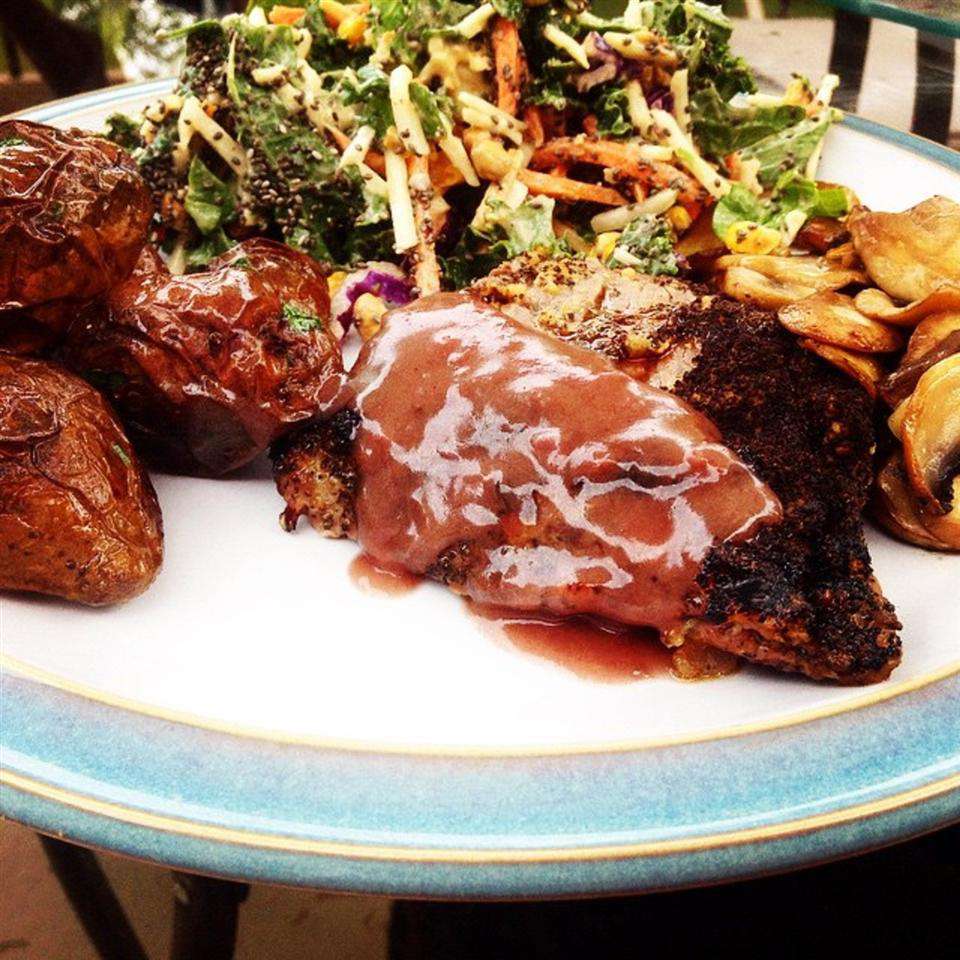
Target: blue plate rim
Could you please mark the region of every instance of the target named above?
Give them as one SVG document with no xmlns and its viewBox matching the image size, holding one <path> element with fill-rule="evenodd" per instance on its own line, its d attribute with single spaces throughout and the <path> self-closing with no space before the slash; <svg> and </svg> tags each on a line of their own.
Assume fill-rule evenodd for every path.
<svg viewBox="0 0 960 960">
<path fill-rule="evenodd" d="M 595 752 L 522 755 L 388 755 L 305 744 L 263 742 L 106 706 L 4 670 L 1 674 L 5 720 L 0 735 L 0 814 L 92 846 L 205 873 L 347 891 L 434 897 L 509 898 L 576 896 L 671 888 L 735 879 L 853 854 L 960 820 L 960 676 L 956 672 L 852 710 L 744 732 L 737 737 L 625 748 L 615 756 Z M 73 97 L 19 114 L 48 121 L 79 109 L 166 90 L 170 80 L 156 80 Z M 862 118 L 846 117 L 845 125 L 960 171 L 960 154 Z M 657 811 L 660 788 L 684 764 L 698 773 L 693 795 Z M 319 809 L 356 811 L 364 829 L 310 815 Z M 409 797 L 390 797 L 400 774 L 414 786 Z M 898 750 L 892 752 L 880 729 L 899 729 Z M 381 819 L 392 803 L 402 815 L 396 822 Z M 536 834 L 531 834 L 530 810 L 537 810 Z M 200 745 L 209 763 L 195 764 Z M 280 824 L 273 832 L 249 823 Z M 212 791 L 203 777 L 221 777 Z M 811 738 L 821 747 L 808 757 Z M 276 777 L 261 773 L 272 762 Z"/>
</svg>

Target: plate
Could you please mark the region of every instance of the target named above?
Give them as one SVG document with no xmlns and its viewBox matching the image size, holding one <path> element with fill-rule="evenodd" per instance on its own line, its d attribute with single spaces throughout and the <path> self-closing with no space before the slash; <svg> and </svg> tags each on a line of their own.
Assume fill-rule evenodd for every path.
<svg viewBox="0 0 960 960">
<path fill-rule="evenodd" d="M 836 688 L 750 668 L 715 682 L 687 684 L 620 660 L 602 674 L 543 650 L 513 645 L 469 615 L 463 601 L 429 583 L 400 596 L 362 590 L 350 572 L 355 546 L 324 540 L 308 529 L 285 535 L 277 522 L 281 504 L 263 462 L 230 479 L 210 481 L 156 476 L 165 519 L 167 555 L 161 576 L 147 595 L 114 610 L 86 610 L 51 600 L 0 597 L 2 644 L 2 811 L 13 819 L 84 843 L 201 872 L 341 890 L 439 897 L 547 897 L 650 890 L 731 879 L 849 855 L 960 819 L 960 560 L 912 549 L 870 532 L 877 573 L 904 622 L 905 660 L 889 682 L 872 688 Z M 864 202 L 897 210 L 938 192 L 960 199 L 960 155 L 852 117 L 830 135 L 822 177 L 855 186 Z M 134 111 L 169 86 L 158 82 L 114 88 L 37 108 L 24 115 L 51 123 L 97 129 L 112 110 Z"/>
</svg>

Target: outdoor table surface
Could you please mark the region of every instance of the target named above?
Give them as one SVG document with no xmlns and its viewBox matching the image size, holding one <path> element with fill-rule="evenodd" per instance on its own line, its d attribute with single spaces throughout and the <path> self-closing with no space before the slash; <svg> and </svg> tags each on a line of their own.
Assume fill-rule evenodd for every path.
<svg viewBox="0 0 960 960">
<path fill-rule="evenodd" d="M 887 20 L 911 26 L 924 31 L 960 39 L 960 0 L 883 0 L 825 0 L 826 4 L 866 17 Z"/>
</svg>

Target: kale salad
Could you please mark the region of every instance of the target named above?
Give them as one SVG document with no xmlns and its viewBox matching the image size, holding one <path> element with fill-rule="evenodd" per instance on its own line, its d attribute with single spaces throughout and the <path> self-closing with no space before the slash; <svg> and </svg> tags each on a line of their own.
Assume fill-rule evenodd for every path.
<svg viewBox="0 0 960 960">
<path fill-rule="evenodd" d="M 295 5 L 253 0 L 245 14 L 197 22 L 179 32 L 187 45 L 184 67 L 174 89 L 135 118 L 116 115 L 108 121 L 108 134 L 132 153 L 155 194 L 157 236 L 176 271 L 195 269 L 251 234 L 275 237 L 333 267 L 333 286 L 348 312 L 363 293 L 376 311 L 413 293 L 458 288 L 521 252 L 593 256 L 610 265 L 672 275 L 684 270 L 683 238 L 698 235 L 740 254 L 786 252 L 806 223 L 817 218 L 840 218 L 848 212 L 848 191 L 815 180 L 825 134 L 841 114 L 829 105 L 837 80 L 829 75 L 817 87 L 798 75 L 781 95 L 760 94 L 750 67 L 730 50 L 731 23 L 718 8 L 693 0 L 630 0 L 620 16 L 602 19 L 577 0 L 493 0 L 478 5 L 450 0 L 303 0 Z"/>
</svg>

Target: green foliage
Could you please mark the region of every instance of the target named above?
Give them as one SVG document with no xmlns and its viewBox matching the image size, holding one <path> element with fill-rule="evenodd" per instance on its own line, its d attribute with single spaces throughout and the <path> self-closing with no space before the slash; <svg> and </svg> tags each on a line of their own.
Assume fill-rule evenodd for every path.
<svg viewBox="0 0 960 960">
<path fill-rule="evenodd" d="M 191 162 L 188 175 L 188 186 L 184 207 L 202 234 L 208 234 L 232 220 L 236 205 L 232 187 L 214 175 L 203 162 L 199 156 L 195 156 Z"/>
<path fill-rule="evenodd" d="M 714 85 L 708 84 L 692 97 L 691 112 L 695 137 L 702 154 L 719 162 L 728 155 L 798 123 L 806 116 L 802 107 L 787 105 L 759 108 L 735 108 L 721 99 Z"/>
<path fill-rule="evenodd" d="M 835 111 L 828 109 L 813 117 L 802 120 L 792 126 L 764 138 L 740 150 L 741 160 L 755 159 L 760 162 L 758 177 L 764 187 L 774 187 L 785 172 L 803 169 L 816 148 L 838 116 Z"/>
<path fill-rule="evenodd" d="M 614 253 L 614 260 L 619 250 L 626 251 L 630 258 L 629 264 L 638 270 L 650 275 L 676 275 L 678 271 L 678 264 L 674 249 L 675 238 L 672 229 L 665 219 L 649 215 L 644 215 L 630 222 L 622 233 Z"/>
<path fill-rule="evenodd" d="M 554 233 L 552 221 L 554 200 L 543 197 L 533 197 L 514 209 L 499 200 L 488 201 L 481 210 L 479 219 L 465 231 L 452 255 L 443 261 L 443 271 L 447 285 L 459 289 L 475 279 L 488 273 L 498 264 L 526 252 L 535 251 L 551 256 L 558 256 L 570 253 L 569 247 Z"/>
<path fill-rule="evenodd" d="M 597 131 L 600 136 L 614 139 L 632 136 L 635 132 L 633 125 L 629 118 L 626 92 L 624 88 L 613 86 L 605 86 L 600 88 L 600 93 L 594 103 L 594 112 L 597 119 Z"/>
<path fill-rule="evenodd" d="M 394 122 L 389 93 L 389 82 L 386 74 L 377 64 L 366 64 L 356 71 L 355 79 L 346 75 L 341 82 L 342 97 L 345 104 L 358 107 L 358 122 L 373 127 L 378 138 L 382 138 Z"/>
<path fill-rule="evenodd" d="M 757 197 L 741 184 L 735 184 L 729 193 L 718 202 L 713 215 L 713 228 L 716 235 L 723 240 L 732 224 L 743 221 L 779 228 L 783 226 L 787 214 L 799 209 L 809 217 L 840 218 L 850 211 L 847 193 L 841 188 L 819 188 L 815 182 L 804 177 L 793 170 L 789 170 L 781 176 L 769 198 Z"/>
<path fill-rule="evenodd" d="M 298 302 L 292 301 L 286 301 L 282 307 L 283 317 L 287 324 L 294 332 L 303 333 L 322 328 L 322 320 L 315 312 L 308 307 Z"/>
</svg>

